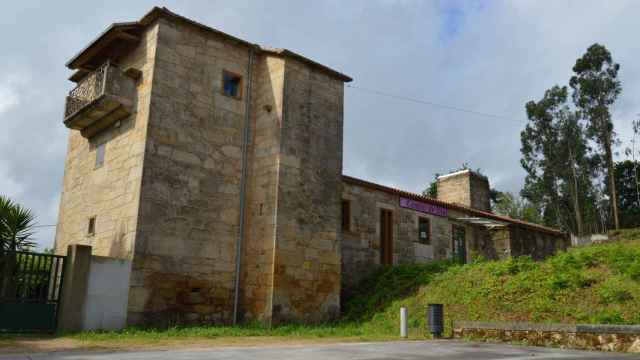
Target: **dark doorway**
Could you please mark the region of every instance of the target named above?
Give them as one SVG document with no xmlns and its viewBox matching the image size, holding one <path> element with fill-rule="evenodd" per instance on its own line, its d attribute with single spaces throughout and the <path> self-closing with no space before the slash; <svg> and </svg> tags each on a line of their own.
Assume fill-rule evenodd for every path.
<svg viewBox="0 0 640 360">
<path fill-rule="evenodd" d="M 463 226 L 456 225 L 452 225 L 452 241 L 453 259 L 461 264 L 466 264 L 466 232 Z"/>
<path fill-rule="evenodd" d="M 391 210 L 381 209 L 380 214 L 380 260 L 381 264 L 386 265 L 393 265 L 393 214 Z"/>
</svg>

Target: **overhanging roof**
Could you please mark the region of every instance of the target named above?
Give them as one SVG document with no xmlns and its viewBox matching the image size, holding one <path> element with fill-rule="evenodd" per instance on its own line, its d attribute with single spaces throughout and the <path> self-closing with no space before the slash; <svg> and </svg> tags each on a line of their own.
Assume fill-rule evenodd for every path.
<svg viewBox="0 0 640 360">
<path fill-rule="evenodd" d="M 345 175 L 342 176 L 344 183 L 362 186 L 367 188 L 405 197 L 453 210 L 459 211 L 472 217 L 478 217 L 495 220 L 501 222 L 525 227 L 539 231 L 559 236 L 568 236 L 565 232 L 552 228 L 541 225 L 528 222 L 476 209 L 459 204 L 446 202 L 414 193 L 409 192 L 385 186 Z"/>
<path fill-rule="evenodd" d="M 137 42 L 140 38 L 133 34 L 142 30 L 142 25 L 138 22 L 125 22 L 123 23 L 115 23 L 111 25 L 94 40 L 66 63 L 66 66 L 70 69 L 81 69 L 86 67 L 87 63 L 94 57 L 111 46 L 116 40 L 123 40 L 129 42 Z"/>
<path fill-rule="evenodd" d="M 354 79 L 340 72 L 287 49 L 279 49 L 266 47 L 251 43 L 195 21 L 172 12 L 166 8 L 155 7 L 137 22 L 115 23 L 110 26 L 86 47 L 80 52 L 67 62 L 66 66 L 71 69 L 82 69 L 83 65 L 102 50 L 107 48 L 111 44 L 119 37 L 127 37 L 132 32 L 139 32 L 161 16 L 171 20 L 178 21 L 191 25 L 210 33 L 216 34 L 226 39 L 248 47 L 252 47 L 258 51 L 281 56 L 295 58 L 344 82 L 349 82 Z"/>
<path fill-rule="evenodd" d="M 477 217 L 460 217 L 455 220 L 459 221 L 470 224 L 470 225 L 483 226 L 491 229 L 496 228 L 505 227 L 509 225 L 509 223 L 493 219 Z"/>
</svg>

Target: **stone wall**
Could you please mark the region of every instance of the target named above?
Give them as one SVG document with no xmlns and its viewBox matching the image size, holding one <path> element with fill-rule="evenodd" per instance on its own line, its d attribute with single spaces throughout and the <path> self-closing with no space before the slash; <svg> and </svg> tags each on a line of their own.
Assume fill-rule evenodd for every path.
<svg viewBox="0 0 640 360">
<path fill-rule="evenodd" d="M 120 60 L 118 66 L 121 71 L 130 68 L 141 70 L 143 76 L 138 80 L 132 116 L 120 121 L 120 126 L 113 126 L 88 139 L 82 137 L 79 131 L 70 131 L 55 242 L 55 254 L 65 254 L 68 245 L 79 244 L 92 246 L 96 255 L 114 257 L 124 259 L 131 259 L 133 255 L 133 245 L 137 227 L 137 221 L 146 133 L 158 29 L 158 25 L 150 25 L 142 35 L 142 39 L 138 46 L 130 53 Z M 101 144 L 105 144 L 105 158 L 102 167 L 95 168 L 96 148 Z M 89 218 L 96 216 L 95 234 L 91 235 L 87 233 Z"/>
<path fill-rule="evenodd" d="M 438 179 L 438 190 L 437 199 L 447 202 L 456 203 L 483 211 L 490 211 L 490 203 L 489 194 L 490 188 L 488 179 L 484 176 L 468 170 L 441 176 Z"/>
<path fill-rule="evenodd" d="M 285 63 L 284 104 L 280 140 L 280 146 L 274 267 L 272 321 L 276 323 L 290 321 L 320 322 L 335 318 L 339 313 L 340 302 L 341 244 L 339 231 L 340 221 L 340 201 L 342 169 L 343 99 L 343 81 L 289 57 Z"/>
<path fill-rule="evenodd" d="M 225 96 L 222 90 L 222 73 L 226 70 L 242 76 L 245 86 L 249 49 L 187 23 L 160 18 L 148 134 L 144 163 L 138 235 L 136 241 L 129 305 L 129 323 L 164 326 L 179 323 L 230 323 L 233 309 L 236 242 L 239 226 L 241 151 L 246 95 L 239 99 Z"/>
<path fill-rule="evenodd" d="M 490 341 L 499 341 L 523 343 L 536 346 L 559 346 L 577 349 L 624 352 L 640 352 L 640 326 L 598 325 L 574 325 L 552 324 L 511 323 L 456 322 L 453 326 L 453 338 L 463 338 L 482 339 Z"/>
<path fill-rule="evenodd" d="M 274 248 L 276 240 L 276 217 L 277 209 L 281 127 L 283 116 L 283 99 L 285 60 L 277 57 L 260 55 L 256 60 L 254 76 L 254 94 L 253 98 L 250 158 L 247 187 L 245 241 L 243 248 L 242 267 L 242 312 L 245 321 L 259 321 L 270 322 L 272 313 L 274 257 Z"/>
<path fill-rule="evenodd" d="M 510 232 L 508 227 L 501 227 L 490 229 L 482 227 L 474 227 L 474 236 L 472 236 L 471 241 L 468 245 L 469 257 L 471 260 L 477 256 L 483 256 L 485 259 L 494 260 L 504 259 L 510 256 L 510 245 L 511 241 L 510 236 Z"/>
<path fill-rule="evenodd" d="M 343 286 L 347 292 L 373 271 L 380 266 L 380 227 L 379 222 L 381 209 L 388 209 L 393 211 L 393 264 L 425 262 L 450 258 L 452 254 L 451 227 L 454 222 L 465 228 L 467 244 L 475 244 L 476 231 L 474 227 L 452 221 L 447 217 L 428 214 L 400 207 L 398 195 L 347 182 L 343 182 L 343 199 L 350 201 L 351 205 L 351 230 L 343 233 L 342 250 L 342 278 Z M 420 217 L 428 218 L 431 225 L 430 246 L 419 243 L 418 223 Z M 449 216 L 456 217 L 462 215 L 450 210 Z"/>
<path fill-rule="evenodd" d="M 517 256 L 528 255 L 537 260 L 541 260 L 559 251 L 567 249 L 571 245 L 569 236 L 552 234 L 540 231 L 532 231 L 521 226 L 510 226 L 510 243 L 509 256 Z"/>
<path fill-rule="evenodd" d="M 351 178 L 345 177 L 343 184 L 342 198 L 350 202 L 351 214 L 349 231 L 342 232 L 342 274 L 343 294 L 347 293 L 364 278 L 380 266 L 380 209 L 387 209 L 393 212 L 393 264 L 416 263 L 452 258 L 452 225 L 465 227 L 466 252 L 465 258 L 468 263 L 478 257 L 493 260 L 503 259 L 513 256 L 529 255 L 536 259 L 542 259 L 568 246 L 568 238 L 562 234 L 552 233 L 516 224 L 508 224 L 489 228 L 479 225 L 472 225 L 459 219 L 480 216 L 477 214 L 464 212 L 453 206 L 447 208 L 446 216 L 433 215 L 400 206 L 400 193 L 392 189 Z M 427 245 L 419 243 L 418 224 L 420 217 L 430 219 L 431 229 L 431 243 Z M 446 206 L 445 204 L 434 202 L 436 206 Z"/>
</svg>

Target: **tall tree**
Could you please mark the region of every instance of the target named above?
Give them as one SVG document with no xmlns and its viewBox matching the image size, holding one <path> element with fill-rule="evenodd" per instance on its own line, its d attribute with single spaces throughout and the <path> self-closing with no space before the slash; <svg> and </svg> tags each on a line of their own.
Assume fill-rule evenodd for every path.
<svg viewBox="0 0 640 360">
<path fill-rule="evenodd" d="M 640 164 L 636 161 L 625 160 L 615 163 L 616 183 L 621 226 L 627 228 L 640 226 L 640 202 L 635 184 L 635 170 Z"/>
<path fill-rule="evenodd" d="M 587 123 L 587 136 L 596 142 L 604 154 L 604 161 L 606 165 L 610 203 L 615 228 L 619 229 L 619 221 L 613 155 L 613 149 L 616 139 L 616 135 L 611 118 L 610 108 L 614 103 L 621 92 L 621 85 L 618 79 L 619 64 L 614 62 L 610 53 L 604 45 L 594 44 L 588 48 L 586 53 L 576 61 L 573 71 L 575 75 L 570 78 L 570 85 L 573 90 L 573 100 L 582 117 Z"/>
<path fill-rule="evenodd" d="M 539 102 L 531 101 L 525 105 L 529 122 L 521 134 L 522 156 L 521 163 L 527 174 L 524 187 L 521 194 L 524 198 L 542 209 L 542 215 L 546 225 L 559 227 L 577 234 L 584 234 L 584 204 L 588 202 L 585 198 L 593 192 L 591 184 L 592 172 L 592 162 L 589 156 L 590 150 L 584 136 L 584 130 L 578 122 L 578 115 L 568 107 L 568 92 L 566 87 L 555 86 L 547 91 Z"/>
<path fill-rule="evenodd" d="M 496 192 L 496 200 L 493 209 L 495 213 L 517 219 L 534 223 L 543 224 L 542 214 L 541 209 L 534 204 L 509 192 Z"/>
<path fill-rule="evenodd" d="M 633 182 L 635 186 L 636 198 L 638 203 L 640 204 L 640 188 L 639 163 L 638 158 L 640 158 L 640 146 L 637 145 L 640 135 L 640 119 L 637 119 L 632 122 L 633 136 L 631 142 L 631 147 L 628 147 L 625 151 L 626 155 L 631 157 L 631 160 L 633 164 Z"/>
</svg>

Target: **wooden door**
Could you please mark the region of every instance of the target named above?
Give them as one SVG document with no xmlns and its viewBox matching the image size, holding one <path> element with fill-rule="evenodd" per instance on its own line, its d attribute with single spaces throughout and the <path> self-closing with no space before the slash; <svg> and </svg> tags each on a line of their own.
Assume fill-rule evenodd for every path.
<svg viewBox="0 0 640 360">
<path fill-rule="evenodd" d="M 380 214 L 380 263 L 384 265 L 393 265 L 393 214 L 391 210 L 381 209 Z"/>
</svg>

